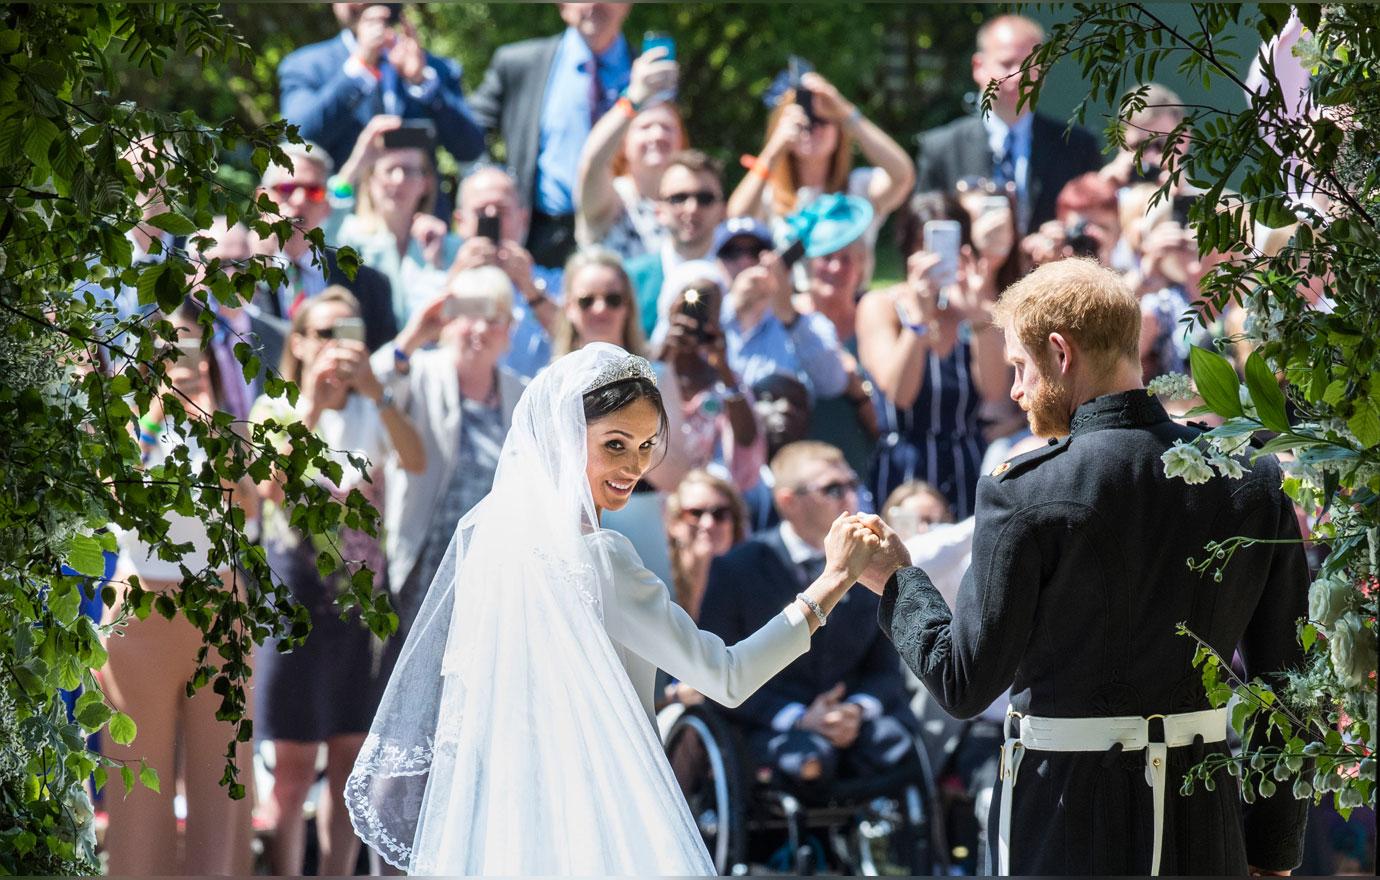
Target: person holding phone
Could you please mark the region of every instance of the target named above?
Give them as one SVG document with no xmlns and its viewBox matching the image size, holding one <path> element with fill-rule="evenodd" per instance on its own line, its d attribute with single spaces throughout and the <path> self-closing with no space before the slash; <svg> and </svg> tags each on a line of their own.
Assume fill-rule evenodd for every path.
<svg viewBox="0 0 1380 880">
<path fill-rule="evenodd" d="M 1001 333 L 991 325 L 990 311 L 997 298 L 991 259 L 974 251 L 970 243 L 972 223 L 954 196 L 921 193 L 912 199 L 902 226 L 911 239 L 902 243 L 908 257 L 906 282 L 869 293 L 859 302 L 857 317 L 859 358 L 882 396 L 883 439 L 874 452 L 868 481 L 876 498 L 883 499 L 908 480 L 922 480 L 941 492 L 959 519 L 972 515 L 982 459 L 987 444 L 978 415 L 984 402 L 997 406 L 1005 400 L 1009 373 L 1003 358 Z M 930 243 L 945 241 L 947 255 L 925 250 L 925 227 L 932 223 L 958 223 L 959 237 L 950 240 L 930 232 Z M 934 273 L 946 257 L 958 267 L 952 283 L 945 287 Z"/>
<path fill-rule="evenodd" d="M 903 203 L 915 180 L 911 159 L 902 147 L 839 93 L 837 88 L 817 72 L 810 71 L 788 81 L 769 117 L 765 145 L 729 199 L 728 216 L 753 216 L 775 224 L 824 193 L 842 192 L 868 199 L 873 208 L 873 220 L 866 233 L 866 264 L 863 275 L 864 286 L 871 280 L 877 232 L 890 214 Z M 853 150 L 855 143 L 871 166 L 853 167 Z"/>
<path fill-rule="evenodd" d="M 344 808 L 343 784 L 372 720 L 378 697 L 373 688 L 375 657 L 372 637 L 355 610 L 343 621 L 335 601 L 344 580 L 361 560 L 374 572 L 376 589 L 388 589 L 387 568 L 378 539 L 345 527 L 327 535 L 311 534 L 290 524 L 280 484 L 273 477 L 258 486 L 265 512 L 262 542 L 270 564 L 311 616 L 312 630 L 303 647 L 281 654 L 271 638 L 258 655 L 254 690 L 256 735 L 274 744 L 273 786 L 267 800 L 267 821 L 275 829 L 270 859 L 275 874 L 302 874 L 305 840 L 302 805 L 317 779 L 316 759 L 322 743 L 327 750 L 326 793 L 317 803 L 316 820 L 321 874 L 351 874 L 359 847 Z M 326 442 L 345 475 L 338 486 L 321 472 L 311 475 L 339 498 L 356 488 L 376 506 L 384 506 L 376 488 L 386 460 L 411 473 L 424 471 L 426 457 L 418 433 L 371 369 L 358 302 L 346 289 L 333 285 L 306 303 L 295 315 L 279 370 L 284 379 L 298 384 L 301 394 L 295 407 L 283 398 L 260 397 L 250 417 L 255 421 L 301 422 Z M 351 564 L 324 579 L 315 565 L 320 552 L 337 553 Z M 350 453 L 366 458 L 373 481 L 366 480 L 347 460 Z"/>
<path fill-rule="evenodd" d="M 283 119 L 298 125 L 302 137 L 320 143 L 337 165 L 345 162 L 360 134 L 374 116 L 385 115 L 427 120 L 434 125 L 435 141 L 461 163 L 474 160 L 484 151 L 484 131 L 470 111 L 463 94 L 458 63 L 425 52 L 402 4 L 364 3 L 337 3 L 332 5 L 343 30 L 331 39 L 297 49 L 282 60 L 278 69 Z"/>
<path fill-rule="evenodd" d="M 593 126 L 580 158 L 577 194 L 576 238 L 581 246 L 601 245 L 628 259 L 660 249 L 665 229 L 657 222 L 656 207 L 661 175 L 671 155 L 689 145 L 682 116 L 673 101 L 678 75 L 673 41 L 666 35 L 647 34 L 641 55 L 633 63 L 627 93 Z"/>
<path fill-rule="evenodd" d="M 460 240 L 434 212 L 437 206 L 437 175 L 431 146 L 432 128 L 428 120 L 408 120 L 392 115 L 378 115 L 368 122 L 335 180 L 348 180 L 351 196 L 334 196 L 331 241 L 355 249 L 363 263 L 387 277 L 394 292 L 393 307 L 397 326 L 404 326 L 414 308 L 434 298 L 444 285 L 447 270 L 460 247 Z"/>
<path fill-rule="evenodd" d="M 704 467 L 716 462 L 725 468 L 740 491 L 748 491 L 758 480 L 761 466 L 765 463 L 765 435 L 757 421 L 751 396 L 730 364 L 726 337 L 719 317 L 724 295 L 724 282 L 716 264 L 703 260 L 688 262 L 676 268 L 664 283 L 660 305 L 662 316 L 651 344 L 659 359 L 671 368 L 682 403 L 685 452 L 692 467 Z"/>
</svg>

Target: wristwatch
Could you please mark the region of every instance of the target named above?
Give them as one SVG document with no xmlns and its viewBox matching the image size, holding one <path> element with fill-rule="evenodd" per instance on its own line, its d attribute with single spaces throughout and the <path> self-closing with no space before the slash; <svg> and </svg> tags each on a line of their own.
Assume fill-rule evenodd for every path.
<svg viewBox="0 0 1380 880">
<path fill-rule="evenodd" d="M 392 387 L 385 385 L 382 389 L 381 395 L 376 403 L 377 408 L 380 410 L 395 408 L 396 401 Z"/>
</svg>

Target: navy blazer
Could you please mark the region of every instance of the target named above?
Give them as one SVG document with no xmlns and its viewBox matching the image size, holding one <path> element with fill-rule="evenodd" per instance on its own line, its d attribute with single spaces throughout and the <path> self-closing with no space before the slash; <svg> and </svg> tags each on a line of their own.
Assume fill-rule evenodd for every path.
<svg viewBox="0 0 1380 880">
<path fill-rule="evenodd" d="M 843 681 L 848 696 L 861 691 L 881 701 L 884 714 L 899 718 L 909 727 L 915 726 L 897 653 L 876 625 L 879 597 L 856 585 L 830 613 L 827 625 L 814 633 L 810 651 L 790 664 L 739 707 L 723 710 L 734 720 L 755 728 L 769 728 L 775 715 L 789 703 L 809 704 L 820 694 Z M 791 560 L 777 528 L 753 536 L 712 563 L 699 621 L 700 628 L 718 635 L 731 645 L 753 633 L 793 601 L 807 585 Z"/>
<path fill-rule="evenodd" d="M 281 114 L 286 120 L 299 126 L 302 137 L 319 143 L 330 155 L 338 167 L 348 158 L 361 132 L 372 117 L 385 112 L 382 81 L 372 90 L 343 70 L 350 53 L 342 34 L 331 39 L 299 48 L 283 59 L 278 68 Z M 414 97 L 399 77 L 397 81 L 398 115 L 407 118 L 427 118 L 435 123 L 438 142 L 460 162 L 475 160 L 484 149 L 484 133 L 471 114 L 463 97 L 458 63 L 427 53 L 427 65 L 437 74 L 437 87 L 425 103 Z"/>
<path fill-rule="evenodd" d="M 1066 123 L 1037 112 L 1032 122 L 1031 150 L 1027 181 L 1027 194 L 1031 208 L 1030 231 L 1036 230 L 1041 223 L 1055 218 L 1056 201 L 1064 185 L 1074 178 L 1102 167 L 1103 157 L 1096 137 L 1083 126 L 1074 125 L 1066 131 Z M 964 117 L 919 135 L 916 191 L 953 191 L 964 177 L 993 177 L 993 159 L 985 124 L 979 116 Z"/>
</svg>

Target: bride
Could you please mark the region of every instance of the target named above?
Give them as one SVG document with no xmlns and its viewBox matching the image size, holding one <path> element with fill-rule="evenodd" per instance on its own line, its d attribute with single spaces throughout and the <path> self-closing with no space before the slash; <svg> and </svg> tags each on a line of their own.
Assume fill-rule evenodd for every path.
<svg viewBox="0 0 1380 880">
<path fill-rule="evenodd" d="M 620 534 L 598 528 L 602 511 L 622 508 L 665 436 L 666 418 L 650 364 L 609 344 L 591 344 L 556 361 L 532 382 L 517 405 L 490 494 L 462 519 L 386 690 L 378 714 L 347 784 L 346 803 L 358 835 L 392 865 L 413 874 L 586 875 L 708 875 L 714 868 L 654 732 L 653 689 L 658 667 L 726 706 L 738 704 L 809 647 L 809 636 L 861 573 L 879 539 L 854 517 L 839 517 L 826 540 L 826 572 L 778 616 L 732 648 L 696 627 Z"/>
</svg>

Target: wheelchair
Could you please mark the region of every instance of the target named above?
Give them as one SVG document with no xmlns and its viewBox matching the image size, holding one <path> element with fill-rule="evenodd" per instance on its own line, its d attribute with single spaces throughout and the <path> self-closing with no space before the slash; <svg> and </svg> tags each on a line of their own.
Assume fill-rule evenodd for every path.
<svg viewBox="0 0 1380 880">
<path fill-rule="evenodd" d="M 948 851 L 935 781 L 925 750 L 917 743 L 912 758 L 886 776 L 837 780 L 826 795 L 805 795 L 776 784 L 749 763 L 740 735 L 717 708 L 707 704 L 688 706 L 673 703 L 657 715 L 663 745 L 719 875 L 747 875 L 756 868 L 775 873 L 813 874 L 821 871 L 868 876 L 893 875 L 948 875 Z"/>
</svg>

